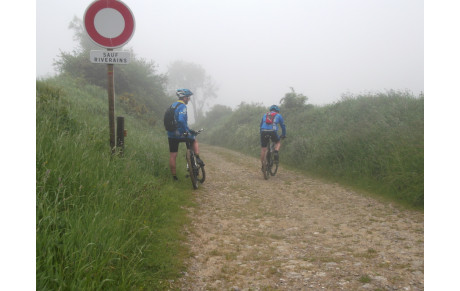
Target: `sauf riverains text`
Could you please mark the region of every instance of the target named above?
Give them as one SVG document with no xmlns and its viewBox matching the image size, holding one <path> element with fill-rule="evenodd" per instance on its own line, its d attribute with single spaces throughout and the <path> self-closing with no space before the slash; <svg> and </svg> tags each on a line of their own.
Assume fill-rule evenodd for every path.
<svg viewBox="0 0 460 291">
<path fill-rule="evenodd" d="M 122 63 L 126 64 L 129 62 L 128 58 L 124 57 L 120 57 L 118 56 L 118 52 L 103 52 L 102 55 L 102 57 L 94 57 L 93 61 L 99 63 Z"/>
</svg>

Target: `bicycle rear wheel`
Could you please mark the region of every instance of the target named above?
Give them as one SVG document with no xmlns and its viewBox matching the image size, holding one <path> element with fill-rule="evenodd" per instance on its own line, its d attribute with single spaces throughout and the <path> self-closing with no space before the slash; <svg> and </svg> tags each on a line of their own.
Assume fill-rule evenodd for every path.
<svg viewBox="0 0 460 291">
<path fill-rule="evenodd" d="M 276 172 L 277 174 L 278 167 L 278 163 L 274 162 L 274 156 L 272 153 L 269 167 L 270 174 L 271 176 L 275 176 Z"/>
<path fill-rule="evenodd" d="M 265 180 L 268 180 L 270 176 L 269 161 L 269 152 L 266 153 L 263 163 L 262 168 L 263 175 Z"/>
<path fill-rule="evenodd" d="M 195 157 L 191 150 L 187 150 L 186 154 L 186 158 L 188 165 L 189 176 L 190 176 L 193 188 L 196 189 L 198 189 L 198 184 L 195 162 Z"/>
<path fill-rule="evenodd" d="M 274 145 L 273 142 L 270 146 L 270 150 L 269 152 L 271 159 L 270 158 L 270 163 L 269 167 L 271 176 L 273 176 L 277 173 L 278 167 L 278 162 L 274 162 Z"/>
</svg>

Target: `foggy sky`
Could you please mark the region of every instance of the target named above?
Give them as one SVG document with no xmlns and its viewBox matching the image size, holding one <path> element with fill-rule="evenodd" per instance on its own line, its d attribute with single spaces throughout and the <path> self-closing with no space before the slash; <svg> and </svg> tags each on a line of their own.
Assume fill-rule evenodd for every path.
<svg viewBox="0 0 460 291">
<path fill-rule="evenodd" d="M 135 16 L 136 26 L 134 35 L 125 48 L 133 48 L 136 55 L 156 62 L 160 73 L 166 72 L 168 66 L 172 61 L 181 60 L 201 65 L 219 86 L 218 97 L 212 104 L 222 104 L 234 107 L 244 101 L 248 103 L 257 102 L 267 105 L 276 104 L 292 87 L 309 98 L 308 102 L 321 105 L 338 101 L 343 93 L 384 92 L 389 89 L 408 90 L 417 95 L 424 89 L 424 9 L 422 0 L 218 0 L 172 0 L 156 1 L 124 0 Z M 82 20 L 85 10 L 92 1 L 37 0 L 36 4 L 37 62 L 36 73 L 38 77 L 54 74 L 52 64 L 60 50 L 71 52 L 78 44 L 72 40 L 73 32 L 67 28 L 75 15 Z"/>
</svg>

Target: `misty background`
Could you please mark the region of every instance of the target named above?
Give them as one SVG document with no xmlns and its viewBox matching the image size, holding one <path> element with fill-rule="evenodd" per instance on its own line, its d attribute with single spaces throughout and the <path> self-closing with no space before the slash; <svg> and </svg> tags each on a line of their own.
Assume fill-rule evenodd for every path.
<svg viewBox="0 0 460 291">
<path fill-rule="evenodd" d="M 172 62 L 180 60 L 201 65 L 218 86 L 217 97 L 211 103 L 235 107 L 244 101 L 248 103 L 279 104 L 280 99 L 292 88 L 308 97 L 308 102 L 317 105 L 328 104 L 339 100 L 343 93 L 355 94 L 391 90 L 408 90 L 417 96 L 424 88 L 424 2 L 419 0 L 381 0 L 377 1 L 359 0 L 328 0 L 316 1 L 294 0 L 244 0 L 220 1 L 204 0 L 134 1 L 124 1 L 134 14 L 136 25 L 134 35 L 124 49 L 132 48 L 137 56 L 156 62 L 159 73 L 165 73 Z M 38 0 L 36 4 L 36 73 L 37 77 L 53 76 L 54 72 L 53 63 L 60 51 L 71 52 L 76 48 L 78 42 L 73 41 L 73 31 L 67 28 L 75 15 L 82 20 L 85 11 L 91 1 Z"/>
</svg>

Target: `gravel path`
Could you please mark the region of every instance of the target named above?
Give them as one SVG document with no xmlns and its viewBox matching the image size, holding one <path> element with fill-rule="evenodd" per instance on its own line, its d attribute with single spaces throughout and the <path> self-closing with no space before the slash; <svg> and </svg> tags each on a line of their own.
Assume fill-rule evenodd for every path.
<svg viewBox="0 0 460 291">
<path fill-rule="evenodd" d="M 192 255 L 187 263 L 188 270 L 175 286 L 182 290 L 424 290 L 424 213 L 407 210 L 364 196 L 333 183 L 327 183 L 283 168 L 281 151 L 281 165 L 277 175 L 264 181 L 260 168 L 260 163 L 257 159 L 221 148 L 202 145 L 201 155 L 206 163 L 207 180 L 195 193 L 198 207 L 190 209 L 192 223 L 187 230 Z"/>
</svg>

